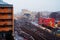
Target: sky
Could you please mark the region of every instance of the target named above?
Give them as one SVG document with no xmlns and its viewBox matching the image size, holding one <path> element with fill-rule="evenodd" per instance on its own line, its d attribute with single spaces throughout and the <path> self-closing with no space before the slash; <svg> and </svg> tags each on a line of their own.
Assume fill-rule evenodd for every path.
<svg viewBox="0 0 60 40">
<path fill-rule="evenodd" d="M 13 4 L 14 8 L 14 13 L 22 12 L 20 11 L 23 9 L 27 9 L 33 11 L 60 11 L 60 0 L 2 0 L 10 4 Z"/>
</svg>

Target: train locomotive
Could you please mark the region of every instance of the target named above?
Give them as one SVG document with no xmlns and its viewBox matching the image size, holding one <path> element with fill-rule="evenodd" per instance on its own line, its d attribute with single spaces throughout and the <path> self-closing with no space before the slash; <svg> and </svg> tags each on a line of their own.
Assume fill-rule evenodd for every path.
<svg viewBox="0 0 60 40">
<path fill-rule="evenodd" d="M 57 21 L 53 18 L 46 18 L 40 17 L 38 20 L 38 24 L 42 25 L 42 26 L 47 28 L 52 29 L 56 28 L 60 26 L 60 21 Z"/>
</svg>

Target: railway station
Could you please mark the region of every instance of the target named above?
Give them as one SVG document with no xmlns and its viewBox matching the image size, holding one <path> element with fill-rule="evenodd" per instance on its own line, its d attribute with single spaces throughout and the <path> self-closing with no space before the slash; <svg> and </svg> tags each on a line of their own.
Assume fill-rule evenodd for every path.
<svg viewBox="0 0 60 40">
<path fill-rule="evenodd" d="M 14 8 L 12 4 L 9 4 L 5 2 L 2 0 L 0 0 L 0 40 L 60 40 L 60 13 L 58 12 L 52 12 L 48 15 L 44 16 L 46 15 L 43 15 L 46 13 L 42 12 L 34 12 L 24 9 L 23 8 L 21 13 L 23 14 L 21 15 L 18 14 L 18 17 L 17 14 L 15 18 L 14 14 L 15 15 L 13 12 L 14 11 L 13 7 Z M 44 14 L 43 14 L 43 13 L 44 13 Z"/>
</svg>

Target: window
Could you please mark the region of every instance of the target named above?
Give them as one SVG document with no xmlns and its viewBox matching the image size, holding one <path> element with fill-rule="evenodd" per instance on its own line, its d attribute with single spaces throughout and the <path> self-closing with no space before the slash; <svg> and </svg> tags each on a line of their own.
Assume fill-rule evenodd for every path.
<svg viewBox="0 0 60 40">
<path fill-rule="evenodd" d="M 4 9 L 4 7 L 0 7 L 0 9 Z"/>
</svg>

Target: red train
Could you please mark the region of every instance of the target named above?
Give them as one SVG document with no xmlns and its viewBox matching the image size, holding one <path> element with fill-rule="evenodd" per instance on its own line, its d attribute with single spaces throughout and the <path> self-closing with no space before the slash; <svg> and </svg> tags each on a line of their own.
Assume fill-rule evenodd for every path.
<svg viewBox="0 0 60 40">
<path fill-rule="evenodd" d="M 55 26 L 55 19 L 53 18 L 42 18 L 42 17 L 38 19 L 38 21 L 39 19 L 38 24 L 45 26 L 43 27 L 49 27 L 54 28 Z"/>
</svg>

